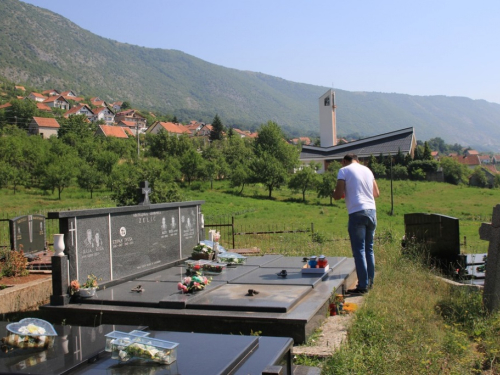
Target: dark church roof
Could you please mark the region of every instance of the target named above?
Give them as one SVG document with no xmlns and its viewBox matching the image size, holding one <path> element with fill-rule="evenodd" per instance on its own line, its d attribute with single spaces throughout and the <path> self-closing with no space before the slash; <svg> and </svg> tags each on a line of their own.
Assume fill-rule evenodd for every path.
<svg viewBox="0 0 500 375">
<path fill-rule="evenodd" d="M 351 153 L 355 154 L 360 158 L 367 158 L 372 155 L 377 156 L 381 154 L 386 155 L 390 154 L 395 155 L 400 149 L 403 154 L 411 153 L 416 142 L 413 127 L 403 129 L 387 133 L 350 142 L 345 144 L 328 147 L 303 146 L 300 157 L 301 160 L 320 159 L 342 159 L 346 154 Z"/>
</svg>

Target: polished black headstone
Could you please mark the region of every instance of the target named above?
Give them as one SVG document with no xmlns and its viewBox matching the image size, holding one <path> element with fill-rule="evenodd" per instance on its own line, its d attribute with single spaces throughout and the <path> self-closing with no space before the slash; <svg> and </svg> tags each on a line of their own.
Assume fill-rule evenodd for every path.
<svg viewBox="0 0 500 375">
<path fill-rule="evenodd" d="M 29 254 L 43 251 L 47 249 L 46 240 L 45 217 L 42 215 L 25 215 L 9 220 L 11 249 L 13 250 L 22 251 L 26 254 Z"/>
</svg>

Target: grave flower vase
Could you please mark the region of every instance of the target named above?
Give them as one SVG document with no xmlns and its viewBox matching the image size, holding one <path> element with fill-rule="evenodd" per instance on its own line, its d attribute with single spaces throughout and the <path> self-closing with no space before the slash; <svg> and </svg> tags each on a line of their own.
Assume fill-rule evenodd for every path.
<svg viewBox="0 0 500 375">
<path fill-rule="evenodd" d="M 95 287 L 93 288 L 80 288 L 79 291 L 79 296 L 83 298 L 89 298 L 95 296 L 97 287 L 96 289 Z"/>
<path fill-rule="evenodd" d="M 60 257 L 64 256 L 64 251 L 65 247 L 64 240 L 64 234 L 54 234 L 54 245 L 53 245 L 55 252 L 55 256 L 60 256 Z"/>
</svg>

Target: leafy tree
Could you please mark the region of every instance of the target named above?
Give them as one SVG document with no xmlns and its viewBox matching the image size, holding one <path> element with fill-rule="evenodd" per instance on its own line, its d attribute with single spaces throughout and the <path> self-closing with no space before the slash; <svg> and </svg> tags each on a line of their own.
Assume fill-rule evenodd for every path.
<svg viewBox="0 0 500 375">
<path fill-rule="evenodd" d="M 179 187 L 176 183 L 166 183 L 162 181 L 158 181 L 155 185 L 155 189 L 151 191 L 150 199 L 151 203 L 177 202 L 183 201 L 184 200 L 181 189 Z"/>
<path fill-rule="evenodd" d="M 494 185 L 496 188 L 500 187 L 500 174 L 496 174 L 494 178 Z"/>
<path fill-rule="evenodd" d="M 272 199 L 272 193 L 274 189 L 279 188 L 287 181 L 288 172 L 286 168 L 284 168 L 280 161 L 270 153 L 266 152 L 260 152 L 260 156 L 253 160 L 251 165 L 251 169 L 254 175 L 255 181 L 262 183 L 267 187 L 269 193 L 268 197 Z"/>
<path fill-rule="evenodd" d="M 76 174 L 76 167 L 78 160 L 75 158 L 71 158 L 67 156 L 60 156 L 54 155 L 50 162 L 45 169 L 45 174 L 42 181 L 44 187 L 49 188 L 53 191 L 57 188 L 58 194 L 58 198 L 60 201 L 63 190 L 71 185 L 72 181 Z"/>
<path fill-rule="evenodd" d="M 309 165 L 305 165 L 298 171 L 292 176 L 288 184 L 289 188 L 293 190 L 302 192 L 303 202 L 305 202 L 305 194 L 307 190 L 313 189 L 317 187 L 321 178 L 319 176 L 316 171 L 320 168 L 320 164 L 315 162 L 310 162 Z"/>
<path fill-rule="evenodd" d="M 221 140 L 223 139 L 224 127 L 218 115 L 219 114 L 216 114 L 212 122 L 212 129 L 210 133 L 209 139 L 212 141 L 217 140 Z"/>
<path fill-rule="evenodd" d="M 299 158 L 299 152 L 297 148 L 287 143 L 284 136 L 283 132 L 275 122 L 270 121 L 266 124 L 262 124 L 258 132 L 259 134 L 254 145 L 255 158 L 251 165 L 252 174 L 255 181 L 265 184 L 269 192 L 269 198 L 271 198 L 273 189 L 278 188 L 287 181 L 288 173 L 298 164 Z"/>
<path fill-rule="evenodd" d="M 443 157 L 440 162 L 442 168 L 445 181 L 449 183 L 457 185 L 463 183 L 467 183 L 467 178 L 469 174 L 469 169 L 465 165 L 461 164 L 457 161 L 452 158 Z"/>
<path fill-rule="evenodd" d="M 420 169 L 426 173 L 436 172 L 438 170 L 439 164 L 437 161 L 433 160 L 414 160 L 408 164 L 408 171 L 410 175 L 413 175 L 413 171 L 417 169 Z"/>
<path fill-rule="evenodd" d="M 402 165 L 394 165 L 392 169 L 393 179 L 396 180 L 404 180 L 408 179 L 408 168 Z"/>
<path fill-rule="evenodd" d="M 58 119 L 60 127 L 58 131 L 58 137 L 64 141 L 67 145 L 75 146 L 84 139 L 93 138 L 94 134 L 97 129 L 96 125 L 89 122 L 87 116 L 83 114 L 79 115 L 73 115 L 66 118 L 62 117 Z"/>
<path fill-rule="evenodd" d="M 370 170 L 371 168 L 373 175 L 374 173 L 375 178 L 381 178 L 386 176 L 387 172 L 387 170 L 384 164 L 382 164 L 377 162 L 372 164 Z"/>
<path fill-rule="evenodd" d="M 488 180 L 485 172 L 481 166 L 477 166 L 470 177 L 470 181 L 476 186 L 484 188 L 488 186 Z"/>
<path fill-rule="evenodd" d="M 121 106 L 121 110 L 125 110 L 130 109 L 132 108 L 130 102 L 128 101 L 124 101 Z"/>
<path fill-rule="evenodd" d="M 204 161 L 201 155 L 195 150 L 192 149 L 185 152 L 180 159 L 181 168 L 180 169 L 188 183 L 189 186 L 192 181 L 198 177 L 204 168 Z"/>
<path fill-rule="evenodd" d="M 27 129 L 29 124 L 33 117 L 37 115 L 38 111 L 36 103 L 30 100 L 23 100 L 15 99 L 10 102 L 12 106 L 8 109 L 8 123 L 13 124 L 17 126 L 22 129 Z"/>
<path fill-rule="evenodd" d="M 104 177 L 103 173 L 88 164 L 84 164 L 80 167 L 80 171 L 77 178 L 77 182 L 80 187 L 90 192 L 90 197 L 92 200 L 93 192 L 101 187 L 104 181 Z"/>
<path fill-rule="evenodd" d="M 237 162 L 232 164 L 231 170 L 230 187 L 241 187 L 239 194 L 243 194 L 244 185 L 250 181 L 251 171 L 248 164 L 240 163 Z"/>
</svg>

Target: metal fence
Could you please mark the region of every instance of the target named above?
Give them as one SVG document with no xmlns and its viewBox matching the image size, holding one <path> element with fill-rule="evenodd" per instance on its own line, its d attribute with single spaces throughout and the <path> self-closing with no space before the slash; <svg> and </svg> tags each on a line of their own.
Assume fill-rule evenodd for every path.
<svg viewBox="0 0 500 375">
<path fill-rule="evenodd" d="M 221 233 L 221 238 L 226 239 L 225 245 L 234 249 L 236 247 L 235 236 L 256 235 L 290 234 L 297 233 L 314 233 L 314 224 L 310 223 L 310 227 L 294 228 L 287 224 L 269 224 L 265 226 L 235 225 L 235 216 L 227 216 L 223 215 L 216 217 L 207 217 L 206 220 L 210 222 L 205 224 L 205 235 L 208 236 L 208 231 L 212 229 Z"/>
</svg>

